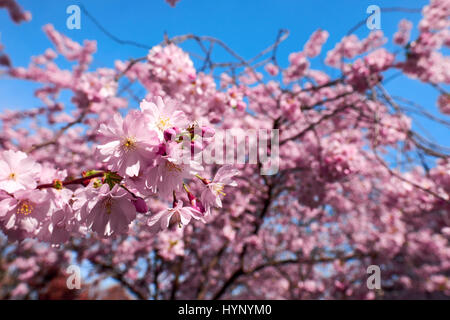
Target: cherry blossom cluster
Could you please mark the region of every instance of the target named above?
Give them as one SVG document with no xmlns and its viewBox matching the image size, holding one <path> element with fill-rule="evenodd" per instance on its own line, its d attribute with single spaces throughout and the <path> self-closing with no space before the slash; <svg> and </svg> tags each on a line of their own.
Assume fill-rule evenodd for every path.
<svg viewBox="0 0 450 320">
<path fill-rule="evenodd" d="M 215 131 L 209 127 L 196 128 L 196 123 L 189 124 L 187 117 L 172 103 L 165 104 L 160 96 L 154 103 L 143 100 L 140 111 L 130 111 L 124 119 L 117 113 L 109 123 L 100 125 L 99 134 L 101 143 L 96 148 L 99 163 L 104 169 L 85 171 L 80 179 L 68 179 L 66 171 L 59 171 L 49 166 L 42 166 L 24 153 L 20 151 L 6 150 L 2 152 L 0 159 L 0 190 L 1 194 L 0 211 L 1 228 L 12 239 L 22 240 L 26 238 L 34 238 L 55 244 L 64 243 L 73 235 L 83 236 L 90 230 L 94 231 L 101 237 L 109 237 L 127 233 L 130 225 L 136 218 L 136 213 L 150 214 L 145 200 L 155 194 L 164 199 L 173 197 L 173 206 L 151 216 L 147 223 L 150 231 L 155 233 L 175 224 L 181 227 L 187 225 L 192 218 L 206 222 L 214 207 L 222 207 L 221 197 L 225 195 L 223 191 L 226 185 L 237 186 L 231 178 L 239 172 L 230 165 L 220 167 L 212 181 L 202 177 L 203 167 L 193 159 L 196 153 L 201 152 L 203 146 L 193 139 L 198 138 L 211 138 Z M 194 179 L 199 179 L 205 187 L 198 199 L 191 191 L 185 182 Z M 181 192 L 187 200 L 184 205 L 179 197 Z M 194 136 L 198 130 L 200 137 Z"/>
</svg>

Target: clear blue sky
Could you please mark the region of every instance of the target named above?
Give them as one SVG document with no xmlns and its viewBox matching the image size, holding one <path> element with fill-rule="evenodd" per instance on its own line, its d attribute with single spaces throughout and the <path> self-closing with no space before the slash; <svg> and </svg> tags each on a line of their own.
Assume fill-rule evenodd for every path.
<svg viewBox="0 0 450 320">
<path fill-rule="evenodd" d="M 174 9 L 163 0 L 136 1 L 110 0 L 71 1 L 65 0 L 18 0 L 20 4 L 33 14 L 32 22 L 16 25 L 11 22 L 5 10 L 0 10 L 0 24 L 1 40 L 16 66 L 27 66 L 32 55 L 40 54 L 51 45 L 40 28 L 47 23 L 52 23 L 56 29 L 78 41 L 85 39 L 94 39 L 98 41 L 98 51 L 94 57 L 92 68 L 103 67 L 112 67 L 114 60 L 144 56 L 147 50 L 130 46 L 117 44 L 100 31 L 88 18 L 82 15 L 81 30 L 67 30 L 66 25 L 66 9 L 69 5 L 82 3 L 109 31 L 119 38 L 141 42 L 152 46 L 162 41 L 164 32 L 171 36 L 189 33 L 214 36 L 221 39 L 242 56 L 249 59 L 273 42 L 279 29 L 284 28 L 290 31 L 289 39 L 279 48 L 278 56 L 281 63 L 286 66 L 288 53 L 295 51 L 299 51 L 312 32 L 319 28 L 329 30 L 330 38 L 323 49 L 331 49 L 348 31 L 354 25 L 367 17 L 366 8 L 373 3 L 383 8 L 394 7 L 419 8 L 429 2 L 424 0 L 314 0 L 181 0 Z M 1 78 L 0 83 L 0 111 L 6 109 L 21 109 L 39 106 L 39 101 L 32 96 L 33 85 Z M 437 94 L 435 90 L 418 82 L 402 78 L 398 78 L 389 83 L 388 88 L 393 94 L 403 96 L 427 107 L 430 112 L 437 114 L 436 100 Z M 420 20 L 421 14 L 393 13 L 383 13 L 381 17 L 381 28 L 386 35 L 391 36 L 397 28 L 398 21 L 405 17 L 416 23 Z M 449 145 L 449 131 L 422 120 L 421 125 L 431 133 L 438 142 Z M 369 31 L 364 25 L 355 33 L 361 38 L 366 37 Z M 322 69 L 323 55 L 313 61 L 313 68 Z M 413 38 L 417 35 L 416 27 L 413 32 Z M 387 46 L 393 48 L 392 42 Z"/>
</svg>

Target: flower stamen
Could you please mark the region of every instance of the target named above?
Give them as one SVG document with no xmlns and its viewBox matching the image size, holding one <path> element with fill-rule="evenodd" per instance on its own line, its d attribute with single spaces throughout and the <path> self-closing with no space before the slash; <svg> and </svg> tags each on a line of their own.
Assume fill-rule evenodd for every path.
<svg viewBox="0 0 450 320">
<path fill-rule="evenodd" d="M 127 151 L 128 151 L 132 150 L 136 148 L 136 140 L 134 138 L 130 137 L 129 137 L 125 139 L 122 145 L 123 148 Z"/>
<path fill-rule="evenodd" d="M 170 118 L 168 117 L 164 117 L 160 116 L 158 122 L 157 120 L 156 126 L 159 130 L 164 131 L 166 129 L 171 126 Z"/>
<path fill-rule="evenodd" d="M 224 188 L 224 185 L 221 183 L 214 183 L 216 184 L 212 185 L 213 192 L 217 195 L 219 194 L 223 196 L 224 196 L 227 194 L 223 192 Z"/>
<path fill-rule="evenodd" d="M 166 167 L 169 172 L 181 172 L 182 170 L 179 166 L 169 161 L 166 162 Z"/>
<path fill-rule="evenodd" d="M 34 207 L 27 201 L 23 201 L 17 209 L 17 214 L 21 214 L 27 216 L 33 212 Z"/>
</svg>

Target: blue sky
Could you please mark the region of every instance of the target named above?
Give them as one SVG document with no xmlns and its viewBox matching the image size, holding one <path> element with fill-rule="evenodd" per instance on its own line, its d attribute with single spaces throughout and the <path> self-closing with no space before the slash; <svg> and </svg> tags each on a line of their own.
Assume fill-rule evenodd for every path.
<svg viewBox="0 0 450 320">
<path fill-rule="evenodd" d="M 318 0 L 314 1 L 294 0 L 181 0 L 174 9 L 163 0 L 152 0 L 148 1 L 98 0 L 82 1 L 70 0 L 18 0 L 20 4 L 34 16 L 31 22 L 16 25 L 11 22 L 5 10 L 0 10 L 0 39 L 16 66 L 27 66 L 31 56 L 40 54 L 51 45 L 40 27 L 47 23 L 52 23 L 56 29 L 76 40 L 93 39 L 98 41 L 98 51 L 94 57 L 93 69 L 100 67 L 112 67 L 115 60 L 144 56 L 148 50 L 126 45 L 119 45 L 104 34 L 85 16 L 81 15 L 81 30 L 70 30 L 66 28 L 66 8 L 72 4 L 83 4 L 88 10 L 101 24 L 118 38 L 137 41 L 152 46 L 162 41 L 164 32 L 171 36 L 189 33 L 214 36 L 224 41 L 244 58 L 250 58 L 273 42 L 279 29 L 284 28 L 290 30 L 290 37 L 279 47 L 278 58 L 282 65 L 287 65 L 287 57 L 290 52 L 301 50 L 311 33 L 320 28 L 329 30 L 330 36 L 324 48 L 324 52 L 331 48 L 358 22 L 367 17 L 366 8 L 374 3 L 382 8 L 396 7 L 419 8 L 429 2 L 424 0 Z M 39 100 L 33 97 L 32 90 L 37 86 L 21 81 L 0 78 L 0 111 L 7 109 L 23 109 L 40 106 Z M 393 95 L 403 96 L 427 107 L 428 111 L 437 114 L 436 100 L 438 95 L 434 89 L 415 81 L 402 78 L 397 78 L 389 83 L 387 87 Z M 389 37 L 396 31 L 399 19 L 406 17 L 416 24 L 420 20 L 421 14 L 393 13 L 381 13 L 381 29 Z M 414 128 L 424 127 L 439 142 L 450 146 L 448 129 L 434 125 L 422 119 Z M 317 69 L 323 69 L 324 53 L 314 60 L 312 66 Z M 361 38 L 368 36 L 369 31 L 364 25 L 355 33 Z M 330 74 L 338 76 L 338 72 L 332 69 L 326 69 Z M 413 37 L 417 36 L 417 28 L 413 29 Z M 394 48 L 393 44 L 388 42 L 388 48 Z M 217 58 L 224 58 L 219 54 Z"/>
</svg>

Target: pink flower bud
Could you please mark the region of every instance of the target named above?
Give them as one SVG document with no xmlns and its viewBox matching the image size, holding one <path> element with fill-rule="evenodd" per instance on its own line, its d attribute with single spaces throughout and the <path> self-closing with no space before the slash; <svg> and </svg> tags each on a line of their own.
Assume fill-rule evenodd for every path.
<svg viewBox="0 0 450 320">
<path fill-rule="evenodd" d="M 202 137 L 207 138 L 213 137 L 215 135 L 215 131 L 214 128 L 206 126 L 202 126 L 201 128 L 202 132 Z"/>
<path fill-rule="evenodd" d="M 196 199 L 192 202 L 191 203 L 191 207 L 202 213 L 205 213 L 206 211 L 203 205 L 200 200 Z"/>
<path fill-rule="evenodd" d="M 177 134 L 176 130 L 174 129 L 176 128 L 169 128 L 164 131 L 164 139 L 167 141 L 171 141 Z"/>
<path fill-rule="evenodd" d="M 190 202 L 192 208 L 202 213 L 206 213 L 204 212 L 206 211 L 203 205 L 200 200 L 199 200 L 194 196 L 190 193 L 188 193 L 188 195 Z"/>
<path fill-rule="evenodd" d="M 242 111 L 244 111 L 246 107 L 246 106 L 245 102 L 241 101 L 238 101 L 237 106 L 236 105 L 237 110 Z"/>
</svg>

